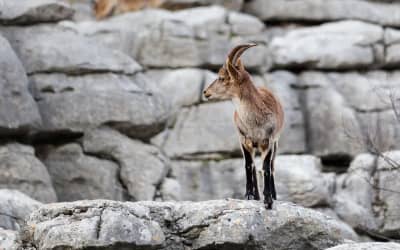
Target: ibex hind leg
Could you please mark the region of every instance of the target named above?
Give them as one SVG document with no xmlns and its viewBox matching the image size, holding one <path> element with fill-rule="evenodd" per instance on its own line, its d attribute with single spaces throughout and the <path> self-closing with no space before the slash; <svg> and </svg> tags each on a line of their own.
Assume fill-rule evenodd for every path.
<svg viewBox="0 0 400 250">
<path fill-rule="evenodd" d="M 275 142 L 273 146 L 273 150 L 271 162 L 271 185 L 272 197 L 275 201 L 277 198 L 276 190 L 275 186 L 274 177 L 275 164 L 275 160 L 277 149 L 277 142 Z"/>
</svg>

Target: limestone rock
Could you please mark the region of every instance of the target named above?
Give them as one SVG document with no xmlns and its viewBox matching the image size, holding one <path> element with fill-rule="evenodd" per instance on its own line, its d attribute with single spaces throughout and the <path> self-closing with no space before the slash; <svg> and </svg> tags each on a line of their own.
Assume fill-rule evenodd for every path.
<svg viewBox="0 0 400 250">
<path fill-rule="evenodd" d="M 11 136 L 18 134 L 25 134 L 39 129 L 41 125 L 41 118 L 37 107 L 33 99 L 28 90 L 28 81 L 25 70 L 7 40 L 0 35 L 0 76 L 1 74 L 0 83 L 0 137 Z"/>
<path fill-rule="evenodd" d="M 74 12 L 68 5 L 60 1 L 50 0 L 29 0 L 7 1 L 0 1 L 0 23 L 5 24 L 29 24 L 41 22 L 54 22 L 62 20 L 71 18 Z"/>
<path fill-rule="evenodd" d="M 77 144 L 66 144 L 47 153 L 44 163 L 47 167 L 60 201 L 71 201 L 87 199 L 100 199 L 123 200 L 125 194 L 123 189 L 119 182 L 119 166 L 115 163 L 111 161 L 103 159 L 85 155 L 81 147 Z"/>
<path fill-rule="evenodd" d="M 18 232 L 9 230 L 7 230 L 0 228 L 0 247 L 1 249 L 10 250 L 19 250 L 21 246 L 19 239 L 19 237 Z"/>
<path fill-rule="evenodd" d="M 396 250 L 400 249 L 400 244 L 394 243 L 390 243 L 372 242 L 369 242 L 365 243 L 352 243 L 344 244 L 334 247 L 327 249 L 328 250 Z"/>
<path fill-rule="evenodd" d="M 45 166 L 35 157 L 33 147 L 15 143 L 10 143 L 0 147 L 0 188 L 5 188 L 18 190 L 27 195 L 39 201 L 47 203 L 57 201 L 57 197 L 52 185 L 50 177 Z"/>
<path fill-rule="evenodd" d="M 119 178 L 121 183 L 127 190 L 130 198 L 134 200 L 153 200 L 156 193 L 156 188 L 162 181 L 165 177 L 168 171 L 168 161 L 156 147 L 148 145 L 136 140 L 132 140 L 125 136 L 115 131 L 108 129 L 91 130 L 86 133 L 83 142 L 83 146 L 84 152 L 112 159 L 120 166 Z"/>
<path fill-rule="evenodd" d="M 270 45 L 270 49 L 272 53 L 275 67 L 284 68 L 306 68 L 329 69 L 346 69 L 370 67 L 377 64 L 380 64 L 383 57 L 383 49 L 379 50 L 377 43 L 383 39 L 384 32 L 380 26 L 356 21 L 342 21 L 331 23 L 323 24 L 319 26 L 307 28 L 301 28 L 289 31 L 284 35 L 273 38 Z"/>
<path fill-rule="evenodd" d="M 38 208 L 42 204 L 39 202 L 16 190 L 0 189 L 0 228 L 18 231 L 30 214 L 32 212 Z M 0 245 L 1 248 L 1 242 Z"/>
<path fill-rule="evenodd" d="M 109 248 L 121 247 L 130 248 L 185 249 L 188 245 L 193 249 L 217 248 L 222 249 L 233 247 L 240 249 L 250 246 L 254 249 L 303 249 L 311 245 L 315 249 L 325 249 L 343 243 L 347 239 L 354 239 L 352 234 L 340 227 L 336 221 L 318 212 L 289 204 L 278 202 L 273 210 L 265 210 L 263 203 L 233 200 L 217 200 L 197 203 L 187 202 L 174 203 L 170 202 L 159 203 L 153 202 L 123 203 L 107 201 L 83 201 L 72 203 L 61 203 L 42 207 L 31 215 L 27 228 L 30 236 L 28 240 L 40 249 L 56 249 L 62 246 L 71 249 L 94 248 L 92 247 Z M 292 240 L 287 240 L 289 234 Z"/>
</svg>

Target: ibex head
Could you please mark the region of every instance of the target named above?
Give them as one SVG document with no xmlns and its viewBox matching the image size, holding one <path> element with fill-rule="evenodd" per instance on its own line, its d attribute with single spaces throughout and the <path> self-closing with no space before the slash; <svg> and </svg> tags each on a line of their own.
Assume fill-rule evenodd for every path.
<svg viewBox="0 0 400 250">
<path fill-rule="evenodd" d="M 247 73 L 239 57 L 249 48 L 257 45 L 253 43 L 239 45 L 232 49 L 228 56 L 224 65 L 220 69 L 218 73 L 218 78 L 209 85 L 203 92 L 205 97 L 209 99 L 219 99 L 217 100 L 231 99 L 238 96 L 240 93 L 240 86 L 242 82 L 246 80 Z"/>
</svg>

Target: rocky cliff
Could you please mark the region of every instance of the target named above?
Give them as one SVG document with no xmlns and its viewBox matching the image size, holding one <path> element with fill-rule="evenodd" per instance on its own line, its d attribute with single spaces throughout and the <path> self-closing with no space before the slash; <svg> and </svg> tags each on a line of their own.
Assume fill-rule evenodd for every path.
<svg viewBox="0 0 400 250">
<path fill-rule="evenodd" d="M 178 11 L 149 9 L 95 21 L 89 0 L 51 0 L 0 0 L 0 189 L 0 249 L 22 246 L 40 249 L 123 249 L 189 249 L 230 249 L 234 246 L 243 249 L 324 249 L 351 240 L 400 240 L 399 181 L 400 170 L 384 159 L 400 160 L 400 131 L 391 100 L 398 106 L 397 90 L 400 86 L 399 63 L 400 1 L 339 0 L 248 0 L 165 0 L 183 7 Z M 230 198 L 243 199 L 245 172 L 236 133 L 232 121 L 233 106 L 228 102 L 205 103 L 201 91 L 216 77 L 216 71 L 224 62 L 227 51 L 236 44 L 249 41 L 259 43 L 242 57 L 256 85 L 269 87 L 283 101 L 286 122 L 276 163 L 277 199 L 298 204 L 279 203 L 273 211 L 266 211 L 257 203 L 223 199 Z M 383 158 L 366 153 L 364 134 L 370 134 L 373 145 L 386 152 Z M 87 199 L 104 199 L 118 201 L 74 202 Z M 73 202 L 43 206 L 29 217 L 40 205 L 55 202 Z M 173 201 L 203 201 L 219 199 L 219 201 L 195 203 Z M 131 218 L 125 224 L 113 217 Z M 329 215 L 333 220 L 300 205 Z M 352 244 L 346 247 L 357 249 L 365 246 Z M 125 201 L 158 201 L 133 203 Z M 384 246 L 367 245 L 371 249 Z"/>
</svg>

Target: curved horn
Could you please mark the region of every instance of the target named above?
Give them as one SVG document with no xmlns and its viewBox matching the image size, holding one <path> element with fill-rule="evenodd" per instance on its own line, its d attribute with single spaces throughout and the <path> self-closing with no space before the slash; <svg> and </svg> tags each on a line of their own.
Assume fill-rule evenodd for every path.
<svg viewBox="0 0 400 250">
<path fill-rule="evenodd" d="M 252 47 L 257 46 L 257 44 L 255 43 L 247 43 L 249 44 L 245 44 L 237 46 L 235 49 L 238 48 L 236 52 L 233 57 L 232 64 L 236 66 L 237 62 L 237 61 L 244 52 L 248 49 Z"/>
</svg>

